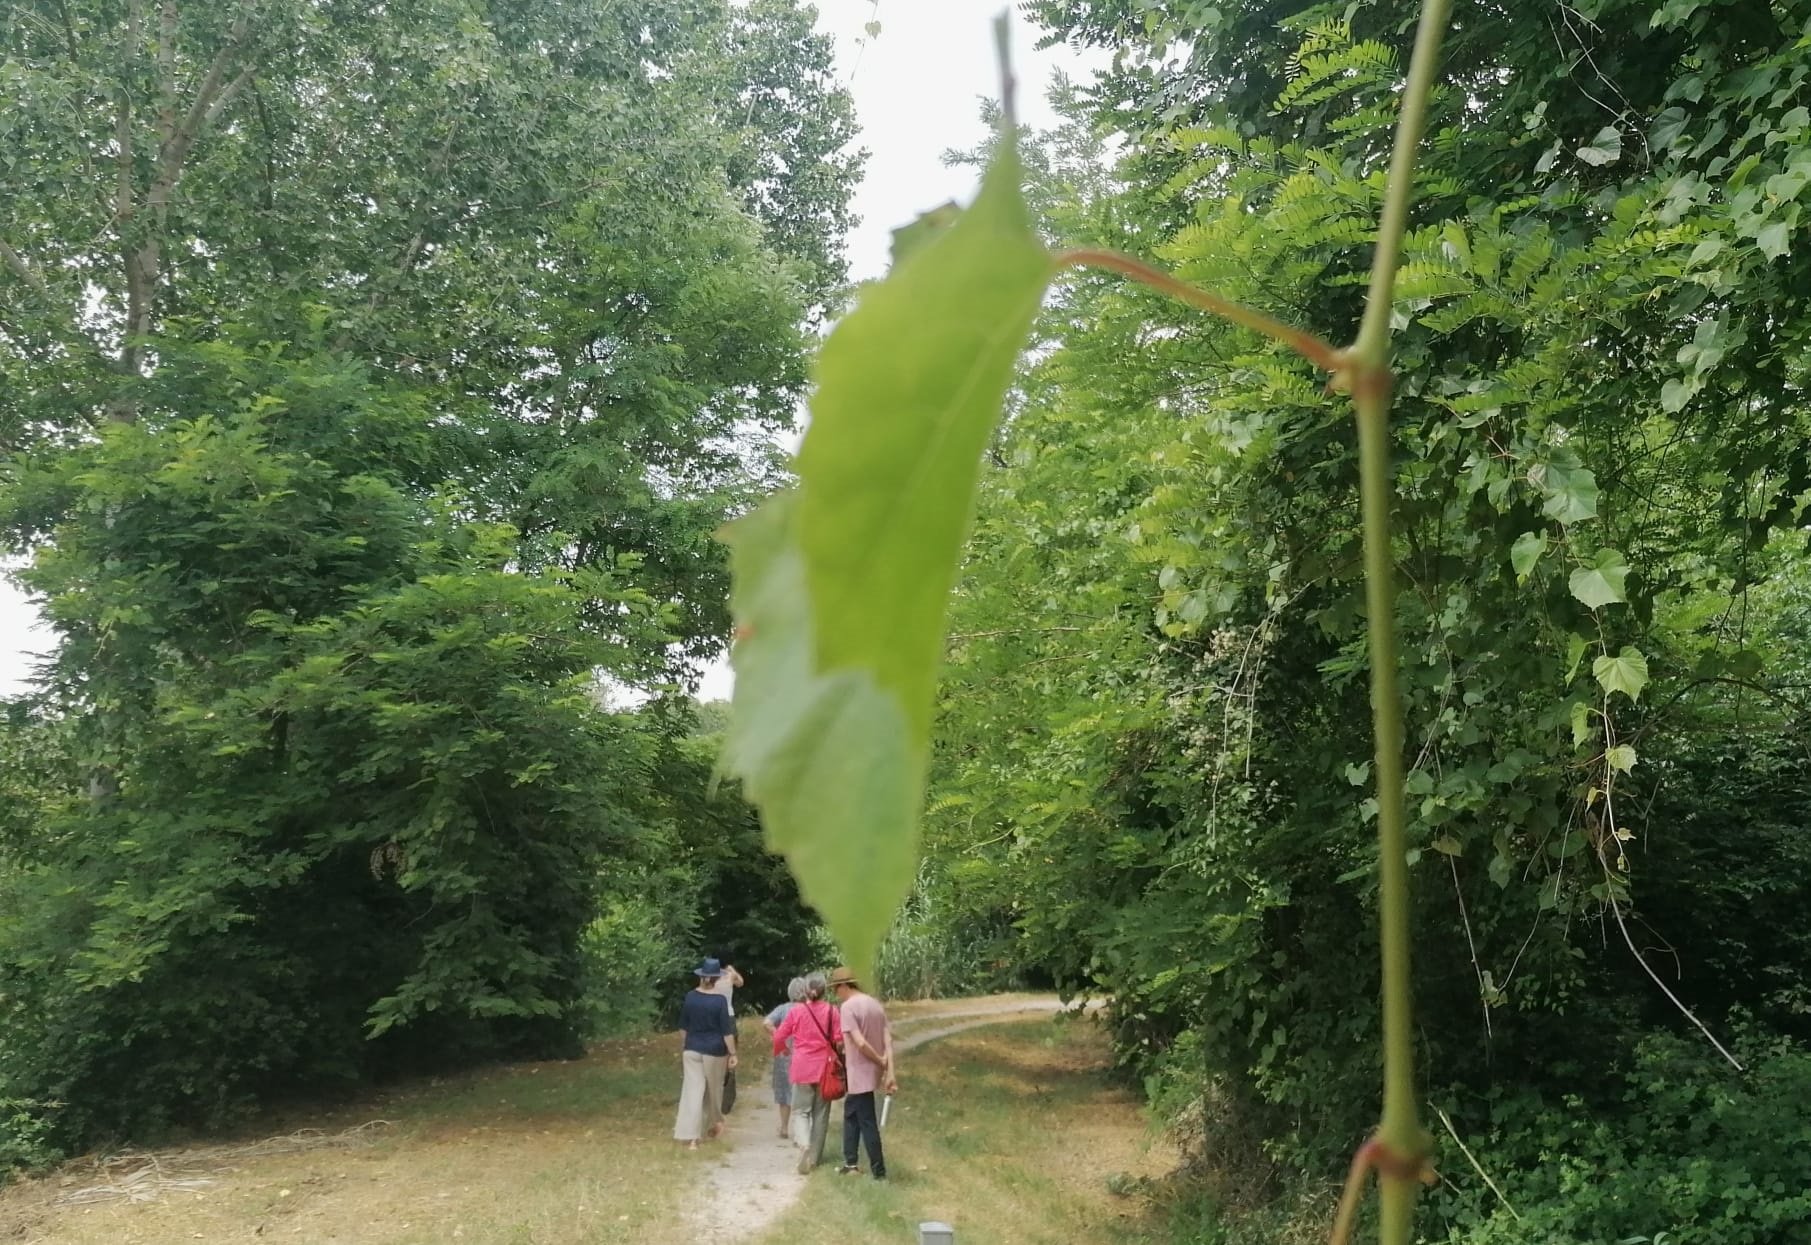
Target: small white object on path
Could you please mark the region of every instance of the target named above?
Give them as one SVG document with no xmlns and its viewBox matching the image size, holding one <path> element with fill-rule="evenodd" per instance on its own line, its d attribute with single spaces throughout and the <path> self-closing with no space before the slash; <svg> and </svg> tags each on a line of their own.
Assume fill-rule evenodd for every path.
<svg viewBox="0 0 1811 1245">
<path fill-rule="evenodd" d="M 798 1149 L 778 1135 L 778 1112 L 763 1084 L 757 1094 L 751 1084 L 748 1094 L 740 1096 L 725 1132 L 716 1145 L 726 1147 L 708 1183 L 710 1196 L 691 1200 L 685 1213 L 694 1240 L 702 1245 L 718 1245 L 755 1240 L 798 1199 L 809 1177 L 797 1175 Z M 893 1043 L 898 1054 L 937 1039 L 974 1028 L 1066 1010 L 1057 999 L 973 1000 L 902 1019 L 895 1028 L 910 1026 L 910 1032 L 898 1034 Z M 841 1135 L 832 1135 L 826 1145 L 826 1163 L 834 1167 Z M 920 1026 L 939 1021 L 951 1022 L 929 1030 Z M 1099 1004 L 1089 1003 L 1084 1010 L 1095 1011 Z"/>
</svg>

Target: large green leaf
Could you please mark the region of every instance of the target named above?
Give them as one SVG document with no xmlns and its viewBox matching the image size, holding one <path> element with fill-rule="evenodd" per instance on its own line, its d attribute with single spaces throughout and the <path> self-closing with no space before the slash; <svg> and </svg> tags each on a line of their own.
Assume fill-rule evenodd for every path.
<svg viewBox="0 0 1811 1245">
<path fill-rule="evenodd" d="M 1622 153 L 1622 133 L 1614 126 L 1604 126 L 1589 143 L 1579 147 L 1576 153 L 1581 160 L 1593 166 L 1602 166 L 1618 162 Z"/>
<path fill-rule="evenodd" d="M 1614 549 L 1605 548 L 1599 550 L 1592 562 L 1573 571 L 1569 579 L 1569 590 L 1577 600 L 1594 610 L 1608 605 L 1626 602 L 1625 586 L 1629 568 L 1622 554 Z"/>
<path fill-rule="evenodd" d="M 771 845 L 787 856 L 806 898 L 822 914 L 850 961 L 864 971 L 913 878 L 937 666 L 941 658 L 947 602 L 971 513 L 979 463 L 1054 265 L 1032 230 L 1023 202 L 1016 147 L 1004 137 L 974 205 L 941 235 L 918 235 L 886 280 L 869 288 L 820 353 L 810 429 L 797 460 L 799 487 L 731 527 L 738 635 L 734 713 L 723 759 L 760 807 Z"/>
<path fill-rule="evenodd" d="M 1768 259 L 1776 259 L 1788 253 L 1790 246 L 1791 222 L 1784 220 L 1772 222 L 1760 229 L 1756 236 L 1756 245 Z"/>
<path fill-rule="evenodd" d="M 1650 676 L 1644 653 L 1632 646 L 1624 646 L 1618 655 L 1613 657 L 1606 655 L 1596 658 L 1593 665 L 1594 677 L 1607 694 L 1621 692 L 1637 701 Z"/>
<path fill-rule="evenodd" d="M 924 748 L 913 745 L 900 702 L 879 689 L 871 671 L 853 668 L 824 673 L 815 663 L 814 624 L 802 551 L 795 536 L 797 496 L 785 492 L 727 529 L 734 579 L 732 604 L 740 630 L 733 658 L 737 677 L 723 763 L 744 780 L 746 793 L 760 808 L 771 846 L 786 855 L 808 901 L 828 920 L 852 961 L 863 964 L 871 948 L 891 917 L 891 906 L 876 907 L 873 896 L 880 882 L 912 871 L 916 848 L 913 833 L 923 779 Z"/>
<path fill-rule="evenodd" d="M 1547 539 L 1544 533 L 1528 532 L 1518 538 L 1511 547 L 1510 556 L 1512 565 L 1518 580 L 1525 580 L 1547 547 Z"/>
<path fill-rule="evenodd" d="M 1534 480 L 1546 495 L 1542 512 L 1568 526 L 1596 517 L 1599 491 L 1593 472 L 1578 462 L 1577 455 L 1568 450 L 1555 454 L 1550 462 L 1541 465 L 1535 469 Z"/>
</svg>

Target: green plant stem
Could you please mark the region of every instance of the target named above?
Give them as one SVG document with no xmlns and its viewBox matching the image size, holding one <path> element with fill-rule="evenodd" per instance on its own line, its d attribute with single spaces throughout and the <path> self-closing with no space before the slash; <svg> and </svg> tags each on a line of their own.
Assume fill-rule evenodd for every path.
<svg viewBox="0 0 1811 1245">
<path fill-rule="evenodd" d="M 1449 18 L 1450 0 L 1424 0 L 1407 82 L 1404 90 L 1363 321 L 1353 351 L 1356 364 L 1387 371 L 1393 290 L 1413 195 L 1413 181 L 1419 145 L 1425 129 L 1428 102 L 1437 74 L 1437 65 Z"/>
<path fill-rule="evenodd" d="M 1071 249 L 1054 257 L 1057 268 L 1091 266 L 1111 269 L 1285 344 L 1333 375 L 1333 383 L 1352 392 L 1357 417 L 1379 828 L 1384 1077 L 1382 1118 L 1376 1135 L 1355 1155 L 1332 1238 L 1339 1243 L 1349 1238 L 1367 1171 L 1377 1169 L 1382 1207 L 1380 1238 L 1385 1245 L 1412 1245 L 1414 1206 L 1432 1142 L 1418 1122 L 1414 1077 L 1408 877 L 1404 797 L 1403 733 L 1395 618 L 1394 555 L 1391 528 L 1393 489 L 1389 437 L 1391 382 L 1389 343 L 1394 283 L 1413 194 L 1415 166 L 1451 0 L 1424 0 L 1400 115 L 1364 316 L 1355 346 L 1343 352 L 1314 335 L 1189 284 L 1131 256 L 1105 249 Z"/>
<path fill-rule="evenodd" d="M 1380 1238 L 1386 1245 L 1411 1245 L 1416 1196 L 1430 1141 L 1418 1123 L 1415 1095 L 1407 852 L 1404 799 L 1403 734 L 1395 618 L 1394 555 L 1391 528 L 1393 493 L 1389 425 L 1391 379 L 1389 342 L 1394 282 L 1413 192 L 1415 163 L 1448 16 L 1449 0 L 1424 0 L 1400 115 L 1365 312 L 1347 379 L 1357 414 L 1379 828 L 1379 897 L 1384 1039 L 1384 1080 L 1378 1168 L 1381 1203 Z"/>
<path fill-rule="evenodd" d="M 1058 253 L 1053 259 L 1058 269 L 1088 266 L 1116 271 L 1197 307 L 1285 344 L 1322 369 L 1337 375 L 1343 371 L 1348 361 L 1346 354 L 1312 333 L 1291 326 L 1263 313 L 1190 284 L 1154 266 L 1127 254 L 1107 249 L 1078 248 Z"/>
<path fill-rule="evenodd" d="M 1479 1162 L 1475 1156 L 1459 1135 L 1446 1112 L 1436 1105 L 1434 1109 L 1440 1120 L 1469 1163 L 1513 1218 L 1519 1222 L 1522 1217 L 1497 1184 Z"/>
</svg>

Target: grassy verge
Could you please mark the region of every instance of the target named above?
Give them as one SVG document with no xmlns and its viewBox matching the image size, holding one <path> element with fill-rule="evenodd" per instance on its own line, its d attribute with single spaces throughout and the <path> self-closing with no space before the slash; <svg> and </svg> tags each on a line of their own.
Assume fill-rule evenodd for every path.
<svg viewBox="0 0 1811 1245">
<path fill-rule="evenodd" d="M 354 1245 L 433 1245 L 459 1240 L 480 1245 L 566 1245 L 616 1242 L 679 1243 L 676 1210 L 693 1168 L 669 1141 L 678 1075 L 673 1038 L 664 1036 L 606 1043 L 581 1062 L 517 1065 L 373 1096 L 345 1109 L 282 1124 L 263 1123 L 257 1135 L 196 1150 L 158 1152 L 154 1169 L 142 1160 L 78 1163 L 0 1191 L 0 1239 L 58 1245 L 109 1245 L 286 1240 Z M 296 1134 L 289 1153 L 269 1154 L 272 1133 L 304 1124 L 322 1135 Z M 70 1200 L 110 1186 L 141 1194 L 72 1205 Z M 354 1144 L 333 1141 L 362 1124 Z"/>
<path fill-rule="evenodd" d="M 1163 1240 L 1168 1219 L 1138 1199 L 1113 1193 L 1140 1176 L 1159 1176 L 1173 1165 L 1173 1155 L 1147 1145 L 1148 1132 L 1134 1095 L 1108 1078 L 1106 1040 L 1092 1023 L 1039 1020 L 976 1029 L 943 1039 L 901 1057 L 902 1093 L 895 1101 L 885 1137 L 889 1182 L 833 1174 L 841 1136 L 833 1113 L 830 1168 L 814 1176 L 799 1203 L 762 1240 L 772 1245 L 846 1245 L 850 1241 L 913 1241 L 918 1223 L 937 1219 L 956 1227 L 958 1240 L 997 1245 L 1101 1245 Z"/>
<path fill-rule="evenodd" d="M 193 1148 L 85 1161 L 0 1190 L 0 1241 L 50 1245 L 176 1245 L 195 1241 L 255 1245 L 275 1240 L 342 1245 L 600 1245 L 610 1242 L 691 1245 L 693 1231 L 680 1220 L 681 1202 L 709 1185 L 724 1152 L 686 1155 L 669 1140 L 679 1075 L 673 1035 L 604 1042 L 585 1061 L 504 1067 L 370 1096 L 341 1108 L 261 1121 L 253 1133 Z M 964 1243 L 1086 1245 L 1163 1239 L 1161 1214 L 1108 1188 L 1168 1170 L 1173 1156 L 1146 1148 L 1146 1126 L 1132 1094 L 1107 1079 L 1105 1038 L 1093 1024 L 1037 1018 L 947 1036 L 901 1057 L 906 1090 L 894 1103 L 886 1138 L 892 1182 L 836 1177 L 841 1131 L 833 1114 L 832 1161 L 760 1240 L 807 1245 L 913 1241 L 920 1221 L 939 1219 L 955 1224 Z M 743 1039 L 752 1057 L 742 1082 L 752 1104 L 766 1096 L 767 1061 L 753 1021 L 743 1020 Z M 779 1169 L 790 1170 L 793 1153 L 782 1149 Z M 943 1024 L 928 1017 L 901 1032 Z"/>
</svg>

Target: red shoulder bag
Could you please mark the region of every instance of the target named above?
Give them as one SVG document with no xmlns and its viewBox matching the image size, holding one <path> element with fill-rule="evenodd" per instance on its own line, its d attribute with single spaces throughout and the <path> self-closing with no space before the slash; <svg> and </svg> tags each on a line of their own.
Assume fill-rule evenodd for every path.
<svg viewBox="0 0 1811 1245">
<path fill-rule="evenodd" d="M 815 1012 L 807 1002 L 806 1009 L 830 1048 L 830 1056 L 826 1061 L 817 1086 L 820 1097 L 825 1102 L 837 1101 L 846 1095 L 847 1089 L 845 1054 L 840 1045 L 832 1041 L 822 1022 L 818 1020 Z"/>
</svg>

